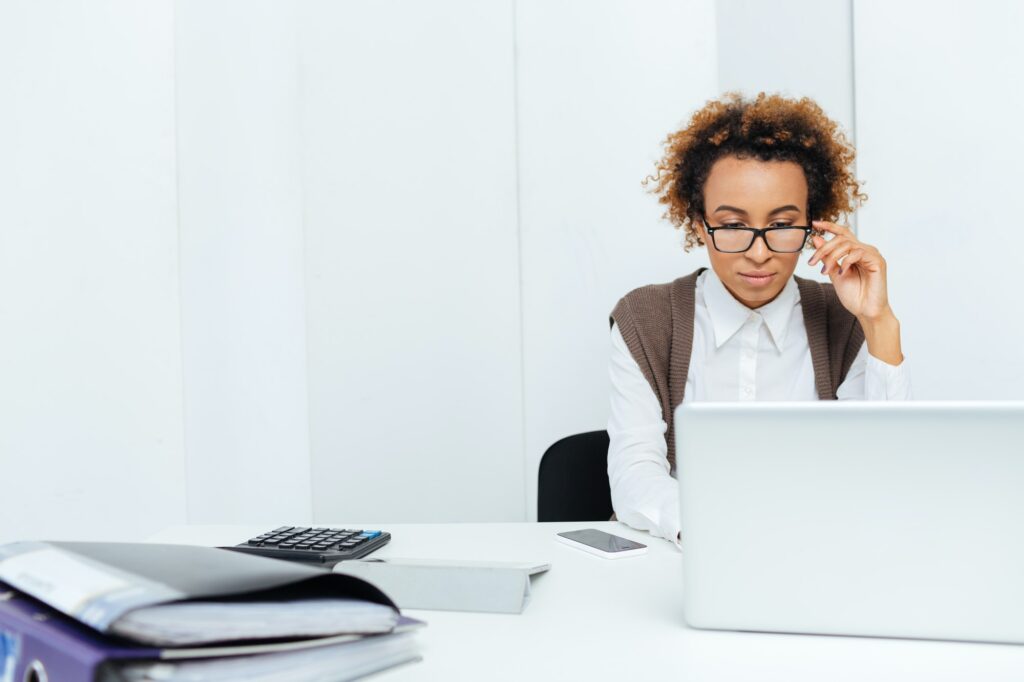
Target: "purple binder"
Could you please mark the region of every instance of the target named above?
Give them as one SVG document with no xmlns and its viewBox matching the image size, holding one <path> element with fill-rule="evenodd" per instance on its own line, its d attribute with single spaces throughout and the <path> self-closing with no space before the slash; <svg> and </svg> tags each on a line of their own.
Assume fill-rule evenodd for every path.
<svg viewBox="0 0 1024 682">
<path fill-rule="evenodd" d="M 132 660 L 183 660 L 262 653 L 356 641 L 364 636 L 359 634 L 280 641 L 221 642 L 209 645 L 160 649 L 126 640 L 109 633 L 111 622 L 133 608 L 198 599 L 230 599 L 256 594 L 286 598 L 337 596 L 364 600 L 397 608 L 388 596 L 365 580 L 295 563 L 206 547 L 125 543 L 52 543 L 26 542 L 0 545 L 0 565 L 7 569 L 0 584 L 0 682 L 21 682 L 35 660 L 44 666 L 49 682 L 95 682 L 102 671 L 113 673 L 102 677 L 118 679 L 117 666 Z M 54 569 L 53 561 L 66 561 L 65 555 L 74 558 L 70 568 L 79 567 L 96 575 L 113 575 L 119 578 L 114 588 L 89 594 L 82 600 L 53 599 L 53 593 L 66 573 Z M 44 551 L 45 561 L 12 569 L 10 561 Z M 411 619 L 401 618 L 395 634 L 423 624 Z"/>
<path fill-rule="evenodd" d="M 26 672 L 35 661 L 43 665 L 49 680 L 64 682 L 94 682 L 101 666 L 108 661 L 124 661 L 130 659 L 159 659 L 161 650 L 132 644 L 105 636 L 37 601 L 13 591 L 0 582 L 0 681 L 26 679 Z"/>
<path fill-rule="evenodd" d="M 116 672 L 118 665 L 134 661 L 180 660 L 232 655 L 231 647 L 209 647 L 169 650 L 148 647 L 100 633 L 34 599 L 11 589 L 0 581 L 0 682 L 20 682 L 25 679 L 27 670 L 36 662 L 43 666 L 49 682 L 96 682 L 105 671 L 111 674 L 106 679 L 120 679 Z M 425 625 L 422 621 L 402 616 L 393 632 L 398 633 L 417 629 Z M 267 644 L 257 647 L 247 644 L 245 654 L 268 653 L 281 650 L 281 644 Z M 332 637 L 321 640 L 305 640 L 300 647 L 317 647 L 320 643 L 340 644 L 343 638 Z M 355 641 L 361 638 L 355 634 L 348 640 Z M 296 646 L 296 641 L 283 646 Z"/>
</svg>

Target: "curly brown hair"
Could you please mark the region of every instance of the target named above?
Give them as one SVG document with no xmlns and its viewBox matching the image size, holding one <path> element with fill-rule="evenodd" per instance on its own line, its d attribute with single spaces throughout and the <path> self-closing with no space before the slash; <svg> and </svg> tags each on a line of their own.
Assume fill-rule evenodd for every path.
<svg viewBox="0 0 1024 682">
<path fill-rule="evenodd" d="M 705 211 L 703 189 L 713 164 L 723 156 L 797 162 L 802 168 L 808 184 L 809 219 L 836 221 L 843 214 L 849 215 L 868 198 L 860 190 L 861 183 L 853 176 L 854 149 L 838 125 L 826 115 L 819 105 L 809 98 L 794 99 L 759 93 L 753 101 L 744 99 L 740 93 L 730 91 L 718 100 L 712 100 L 694 114 L 686 127 L 666 136 L 664 157 L 656 164 L 657 174 L 646 177 L 642 184 L 655 183 L 649 190 L 659 196 L 659 202 L 668 205 L 664 218 L 685 231 L 685 251 L 703 244 L 698 227 Z"/>
</svg>

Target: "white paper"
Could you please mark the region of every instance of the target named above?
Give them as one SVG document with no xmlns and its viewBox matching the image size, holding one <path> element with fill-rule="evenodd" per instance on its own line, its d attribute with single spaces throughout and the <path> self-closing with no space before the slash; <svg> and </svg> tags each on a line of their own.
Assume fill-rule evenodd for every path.
<svg viewBox="0 0 1024 682">
<path fill-rule="evenodd" d="M 236 682 L 241 679 L 250 682 L 310 682 L 339 681 L 357 679 L 402 663 L 419 660 L 418 649 L 410 633 L 372 636 L 351 642 L 291 652 L 167 663 L 142 663 L 125 665 L 121 673 L 124 678 L 133 682 Z"/>
<path fill-rule="evenodd" d="M 390 632 L 398 622 L 399 614 L 390 606 L 354 599 L 324 598 L 283 601 L 226 602 L 197 601 L 158 605 L 134 610 L 124 615 L 112 624 L 110 631 L 134 641 L 161 647 L 170 647 L 226 641 L 291 637 L 322 637 L 343 634 L 369 634 Z"/>
<path fill-rule="evenodd" d="M 119 576 L 105 571 L 58 548 L 46 547 L 7 558 L 0 563 L 0 580 L 68 614 L 78 614 L 93 600 L 98 597 L 130 587 L 129 583 Z"/>
</svg>

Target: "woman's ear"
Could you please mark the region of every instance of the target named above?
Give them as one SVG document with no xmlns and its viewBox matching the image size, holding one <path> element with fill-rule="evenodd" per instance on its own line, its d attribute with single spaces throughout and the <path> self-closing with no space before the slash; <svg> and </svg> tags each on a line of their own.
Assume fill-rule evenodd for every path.
<svg viewBox="0 0 1024 682">
<path fill-rule="evenodd" d="M 706 231 L 703 220 L 696 218 L 691 218 L 691 222 L 695 229 L 695 232 L 699 239 L 699 245 L 707 245 L 709 242 L 709 237 Z"/>
</svg>

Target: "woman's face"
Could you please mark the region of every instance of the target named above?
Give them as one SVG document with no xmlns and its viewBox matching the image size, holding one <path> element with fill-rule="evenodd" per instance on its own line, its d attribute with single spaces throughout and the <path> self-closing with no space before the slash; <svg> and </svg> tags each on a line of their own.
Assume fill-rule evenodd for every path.
<svg viewBox="0 0 1024 682">
<path fill-rule="evenodd" d="M 803 170 L 797 163 L 788 161 L 764 161 L 727 156 L 718 160 L 712 167 L 704 187 L 705 218 L 711 227 L 730 225 L 760 228 L 785 225 L 808 226 L 810 220 L 806 213 L 808 202 L 808 189 Z M 780 293 L 792 275 L 802 252 L 780 253 L 769 250 L 763 238 L 757 238 L 747 251 L 740 253 L 724 253 L 716 250 L 702 223 L 699 228 L 707 248 L 712 268 L 734 297 L 749 308 L 757 308 L 770 302 Z"/>
</svg>

